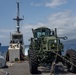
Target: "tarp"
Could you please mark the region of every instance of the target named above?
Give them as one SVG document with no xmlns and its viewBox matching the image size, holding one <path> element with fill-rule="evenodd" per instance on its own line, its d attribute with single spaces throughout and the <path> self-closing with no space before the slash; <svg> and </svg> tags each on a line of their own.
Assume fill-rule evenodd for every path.
<svg viewBox="0 0 76 75">
<path fill-rule="evenodd" d="M 0 68 L 7 66 L 6 65 L 6 61 L 4 57 L 2 56 L 0 56 Z"/>
</svg>

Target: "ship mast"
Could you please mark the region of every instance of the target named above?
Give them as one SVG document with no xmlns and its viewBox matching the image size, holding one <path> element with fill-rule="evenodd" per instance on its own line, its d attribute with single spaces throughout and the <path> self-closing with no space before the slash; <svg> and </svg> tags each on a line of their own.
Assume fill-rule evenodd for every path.
<svg viewBox="0 0 76 75">
<path fill-rule="evenodd" d="M 17 27 L 16 25 L 17 31 L 17 33 L 20 33 L 20 21 L 24 19 L 20 18 L 19 13 L 19 2 L 17 2 L 17 17 L 12 20 L 16 20 L 17 22 Z"/>
</svg>

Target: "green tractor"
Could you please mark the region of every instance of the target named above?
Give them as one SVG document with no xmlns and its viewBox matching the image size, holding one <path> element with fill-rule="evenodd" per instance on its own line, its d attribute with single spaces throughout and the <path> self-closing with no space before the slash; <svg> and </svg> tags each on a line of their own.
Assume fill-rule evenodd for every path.
<svg viewBox="0 0 76 75">
<path fill-rule="evenodd" d="M 59 56 L 57 56 L 56 63 L 61 62 L 63 61 L 61 57 L 59 57 L 62 56 L 62 52 L 64 48 L 63 44 L 60 42 L 60 39 L 62 39 L 66 40 L 68 38 L 66 37 L 58 37 L 57 35 L 57 31 L 56 27 L 55 30 L 52 30 L 46 27 L 39 27 L 41 28 L 33 29 L 32 30 L 33 34 L 33 38 L 30 39 L 30 44 L 28 52 L 29 61 L 30 71 L 32 74 L 36 74 L 37 72 L 38 66 L 44 63 L 48 64 L 51 63 L 52 65 L 52 63 L 55 59 L 56 58 L 56 54 L 55 53 L 57 53 L 59 55 L 61 55 Z"/>
<path fill-rule="evenodd" d="M 44 63 L 49 64 L 49 63 L 52 64 L 55 60 L 55 63 L 62 62 L 64 65 L 65 63 L 68 70 L 69 71 L 76 72 L 76 51 L 72 49 L 67 50 L 65 56 L 62 55 L 62 53 L 64 50 L 64 46 L 60 41 L 60 39 L 62 39 L 66 40 L 68 38 L 66 37 L 58 37 L 57 33 L 57 29 L 55 27 L 55 30 L 52 30 L 46 27 L 39 27 L 41 28 L 33 29 L 32 28 L 33 36 L 30 40 L 30 44 L 28 52 L 29 60 L 30 71 L 32 74 L 36 74 L 37 72 L 38 66 L 44 64 Z"/>
</svg>

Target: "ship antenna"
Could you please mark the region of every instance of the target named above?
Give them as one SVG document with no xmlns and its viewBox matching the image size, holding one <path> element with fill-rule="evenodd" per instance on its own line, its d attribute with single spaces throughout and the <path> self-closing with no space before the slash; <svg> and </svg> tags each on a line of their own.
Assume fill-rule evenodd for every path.
<svg viewBox="0 0 76 75">
<path fill-rule="evenodd" d="M 24 19 L 20 18 L 19 13 L 19 2 L 17 2 L 17 17 L 12 20 L 16 20 L 17 22 L 17 27 L 16 25 L 17 31 L 19 34 L 20 32 L 20 21 Z"/>
</svg>

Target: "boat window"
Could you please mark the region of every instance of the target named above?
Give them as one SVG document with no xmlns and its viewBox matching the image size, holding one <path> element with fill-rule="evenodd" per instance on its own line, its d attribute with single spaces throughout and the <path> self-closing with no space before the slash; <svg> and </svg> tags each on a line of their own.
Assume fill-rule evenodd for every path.
<svg viewBox="0 0 76 75">
<path fill-rule="evenodd" d="M 20 41 L 21 44 L 24 42 Z"/>
<path fill-rule="evenodd" d="M 23 37 L 20 35 L 13 35 L 13 39 L 21 39 Z"/>
</svg>

